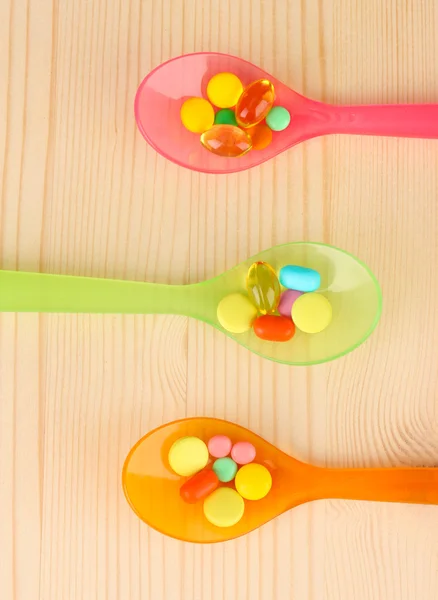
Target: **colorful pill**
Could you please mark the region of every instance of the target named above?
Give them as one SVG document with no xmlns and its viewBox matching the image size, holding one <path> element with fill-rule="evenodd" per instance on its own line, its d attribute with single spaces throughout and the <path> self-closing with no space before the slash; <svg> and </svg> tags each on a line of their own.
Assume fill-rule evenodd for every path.
<svg viewBox="0 0 438 600">
<path fill-rule="evenodd" d="M 245 508 L 245 504 L 243 498 L 235 489 L 227 487 L 218 488 L 204 500 L 203 508 L 206 519 L 212 524 L 218 527 L 231 527 L 239 522 L 243 516 Z"/>
<path fill-rule="evenodd" d="M 244 131 L 238 127 L 231 125 L 215 125 L 202 134 L 200 139 L 203 146 L 212 153 L 223 157 L 232 158 L 241 156 L 247 153 L 252 148 L 252 142 L 250 136 Z"/>
<path fill-rule="evenodd" d="M 296 290 L 288 289 L 281 294 L 280 301 L 278 305 L 278 312 L 283 316 L 287 318 L 291 319 L 291 315 L 292 307 L 297 298 L 301 296 L 303 293 Z"/>
<path fill-rule="evenodd" d="M 313 269 L 300 266 L 288 265 L 281 268 L 279 276 L 280 282 L 284 287 L 298 291 L 305 292 L 312 292 L 317 290 L 320 286 L 321 282 L 321 278 L 319 273 Z"/>
<path fill-rule="evenodd" d="M 216 460 L 213 464 L 213 470 L 217 476 L 220 482 L 226 483 L 233 480 L 237 472 L 237 464 L 232 458 L 228 457 L 224 457 Z"/>
<path fill-rule="evenodd" d="M 253 444 L 249 442 L 243 441 L 237 443 L 233 445 L 231 452 L 231 456 L 236 463 L 240 465 L 244 465 L 252 462 L 256 455 L 256 450 Z"/>
<path fill-rule="evenodd" d="M 228 456 L 231 450 L 232 446 L 231 439 L 224 435 L 216 435 L 209 440 L 207 445 L 210 455 L 215 458 L 220 458 Z"/>
<path fill-rule="evenodd" d="M 180 495 L 185 502 L 192 504 L 197 502 L 205 498 L 217 488 L 219 484 L 219 480 L 215 472 L 210 469 L 205 469 L 197 473 L 183 484 L 180 489 Z"/>
<path fill-rule="evenodd" d="M 207 95 L 211 103 L 220 108 L 227 108 L 234 107 L 239 99 L 243 91 L 243 86 L 239 78 L 235 74 L 227 72 L 217 74 L 210 79 L 207 88 Z"/>
<path fill-rule="evenodd" d="M 245 499 L 255 501 L 264 498 L 269 492 L 272 486 L 272 478 L 270 472 L 265 466 L 255 463 L 251 463 L 240 468 L 235 479 L 235 484 L 237 492 Z"/>
<path fill-rule="evenodd" d="M 169 451 L 168 458 L 169 465 L 176 474 L 189 477 L 201 470 L 207 465 L 209 458 L 208 449 L 204 441 L 196 437 L 189 436 L 181 438 L 174 442 Z"/>
<path fill-rule="evenodd" d="M 234 111 L 228 108 L 220 110 L 216 113 L 214 121 L 214 125 L 226 124 L 230 125 L 237 126 L 237 122 Z M 253 143 L 254 146 L 254 140 Z"/>
<path fill-rule="evenodd" d="M 290 113 L 286 108 L 279 106 L 274 106 L 268 114 L 266 118 L 266 122 L 269 128 L 274 131 L 282 131 L 288 127 L 290 123 L 291 119 Z"/>
<path fill-rule="evenodd" d="M 288 341 L 295 335 L 295 325 L 291 319 L 283 316 L 269 315 L 263 315 L 257 318 L 256 318 L 253 324 L 254 333 L 260 338 L 267 341 L 284 342 Z"/>
<path fill-rule="evenodd" d="M 263 314 L 274 313 L 278 305 L 281 293 L 280 284 L 276 274 L 272 267 L 268 263 L 259 261 L 252 264 L 248 271 L 246 282 L 249 297 L 254 303 L 260 313 Z"/>
<path fill-rule="evenodd" d="M 252 83 L 245 89 L 240 97 L 236 106 L 236 118 L 239 125 L 243 127 L 250 127 L 259 123 L 267 116 L 272 107 L 275 100 L 275 96 L 274 87 L 271 82 L 265 79 L 261 79 Z"/>
<path fill-rule="evenodd" d="M 266 124 L 260 123 L 258 125 L 245 129 L 250 136 L 252 141 L 252 150 L 261 150 L 267 147 L 272 141 L 272 131 Z"/>
<path fill-rule="evenodd" d="M 294 302 L 292 309 L 292 318 L 297 328 L 306 333 L 313 334 L 319 333 L 328 327 L 332 319 L 332 306 L 326 297 L 318 293 L 308 293 L 303 295 Z"/>
<path fill-rule="evenodd" d="M 212 127 L 214 122 L 214 109 L 208 101 L 202 98 L 190 98 L 183 103 L 180 113 L 181 120 L 185 128 L 194 133 L 201 134 Z"/>
<path fill-rule="evenodd" d="M 253 322 L 257 315 L 257 309 L 251 302 L 248 297 L 238 293 L 234 293 L 223 298 L 220 302 L 217 309 L 217 315 L 219 322 L 224 329 L 232 333 L 242 333 L 250 329 Z"/>
</svg>

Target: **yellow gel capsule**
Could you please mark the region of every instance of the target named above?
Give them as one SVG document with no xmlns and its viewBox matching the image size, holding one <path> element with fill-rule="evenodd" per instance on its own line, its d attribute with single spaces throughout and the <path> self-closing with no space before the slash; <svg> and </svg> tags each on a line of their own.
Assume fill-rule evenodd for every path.
<svg viewBox="0 0 438 600">
<path fill-rule="evenodd" d="M 206 131 L 201 136 L 201 142 L 204 147 L 211 152 L 217 155 L 228 158 L 241 156 L 247 153 L 252 148 L 252 141 L 249 135 L 244 131 L 238 127 L 231 125 L 216 125 Z"/>
<path fill-rule="evenodd" d="M 209 454 L 207 446 L 202 439 L 192 436 L 181 438 L 174 442 L 169 451 L 168 458 L 169 465 L 175 473 L 181 476 L 189 476 L 193 475 L 204 468 L 207 464 L 209 459 Z"/>
<path fill-rule="evenodd" d="M 227 72 L 217 74 L 211 78 L 207 86 L 207 95 L 211 103 L 220 108 L 230 108 L 235 106 L 243 91 L 243 86 L 239 78 L 234 74 Z"/>
<path fill-rule="evenodd" d="M 250 329 L 254 320 L 257 316 L 257 309 L 251 302 L 247 296 L 239 293 L 234 293 L 223 298 L 220 302 L 217 309 L 217 316 L 220 323 L 224 329 L 232 333 L 242 333 Z"/>
<path fill-rule="evenodd" d="M 251 127 L 261 122 L 268 114 L 272 107 L 275 100 L 275 93 L 273 84 L 265 78 L 254 82 L 245 89 L 238 101 L 235 112 L 238 124 L 242 127 Z"/>
<path fill-rule="evenodd" d="M 252 264 L 248 271 L 246 283 L 249 296 L 261 314 L 271 314 L 275 312 L 279 303 L 281 292 L 280 284 L 274 269 L 268 263 L 259 261 Z"/>
<path fill-rule="evenodd" d="M 249 463 L 249 464 L 242 466 L 237 473 L 235 479 L 235 486 L 238 493 L 245 499 L 255 501 L 264 498 L 269 492 L 272 486 L 272 478 L 270 472 L 265 466 L 255 463 Z"/>
<path fill-rule="evenodd" d="M 305 293 L 296 299 L 292 307 L 291 316 L 297 328 L 306 333 L 313 334 L 321 332 L 328 327 L 332 319 L 332 308 L 330 303 L 325 296 L 319 293 Z"/>
<path fill-rule="evenodd" d="M 218 527 L 230 527 L 239 522 L 243 515 L 245 507 L 243 498 L 233 488 L 222 487 L 217 489 L 205 499 L 203 507 L 205 518 L 212 524 Z"/>
<path fill-rule="evenodd" d="M 180 113 L 181 120 L 185 128 L 194 133 L 202 133 L 209 129 L 213 126 L 215 114 L 212 106 L 206 99 L 194 97 L 187 100 L 182 105 Z"/>
</svg>

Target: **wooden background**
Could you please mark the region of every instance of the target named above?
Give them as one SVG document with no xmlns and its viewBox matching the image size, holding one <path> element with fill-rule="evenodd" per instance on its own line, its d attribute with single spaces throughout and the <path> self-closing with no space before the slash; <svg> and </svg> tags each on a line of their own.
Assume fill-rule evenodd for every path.
<svg viewBox="0 0 438 600">
<path fill-rule="evenodd" d="M 300 459 L 331 466 L 438 465 L 437 363 L 438 359 L 438 141 L 334 137 L 311 141 L 250 172 L 224 177 L 193 174 L 165 161 L 144 143 L 133 121 L 133 101 L 137 85 L 149 70 L 168 58 L 192 51 L 219 50 L 249 59 L 300 92 L 317 99 L 337 103 L 438 102 L 438 4 L 433 0 L 146 0 L 0 0 L 0 261 L 2 268 L 179 283 L 194 282 L 213 275 L 274 244 L 303 239 L 333 243 L 361 257 L 380 278 L 385 296 L 381 324 L 368 342 L 345 359 L 315 368 L 288 368 L 257 358 L 206 325 L 175 317 L 0 315 L 0 597 L 4 600 L 291 600 L 435 600 L 438 596 L 438 508 L 335 501 L 302 506 L 242 539 L 222 545 L 199 547 L 164 538 L 138 521 L 125 502 L 120 485 L 122 461 L 133 443 L 151 427 L 189 414 L 225 417 L 250 428 Z"/>
</svg>

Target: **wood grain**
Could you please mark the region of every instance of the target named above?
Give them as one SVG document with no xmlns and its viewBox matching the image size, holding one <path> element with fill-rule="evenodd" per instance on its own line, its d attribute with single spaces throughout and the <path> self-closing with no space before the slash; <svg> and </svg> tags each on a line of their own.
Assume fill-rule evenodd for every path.
<svg viewBox="0 0 438 600">
<path fill-rule="evenodd" d="M 365 346 L 333 364 L 305 369 L 288 368 L 259 359 L 204 325 L 176 317 L 0 315 L 0 597 L 5 600 L 223 600 L 305 600 L 435 600 L 438 596 L 438 513 L 435 508 L 332 501 L 300 507 L 246 537 L 224 545 L 201 547 L 165 539 L 139 522 L 124 501 L 120 483 L 121 464 L 131 445 L 148 429 L 185 414 L 226 417 L 252 429 L 299 458 L 326 465 L 437 465 L 438 256 L 437 143 L 433 141 L 340 137 L 313 140 L 252 171 L 223 178 L 191 173 L 166 162 L 144 143 L 133 122 L 133 96 L 142 77 L 162 61 L 185 52 L 211 50 L 234 53 L 259 65 L 300 92 L 332 103 L 438 102 L 438 6 L 434 0 L 308 0 L 294 1 L 136 0 L 52 1 L 1 0 L 0 9 L 0 260 L 2 268 L 127 278 L 174 283 L 194 282 L 214 275 L 254 253 L 278 243 L 302 239 L 331 242 L 361 257 L 379 277 L 384 291 L 384 312 L 380 326 Z"/>
</svg>

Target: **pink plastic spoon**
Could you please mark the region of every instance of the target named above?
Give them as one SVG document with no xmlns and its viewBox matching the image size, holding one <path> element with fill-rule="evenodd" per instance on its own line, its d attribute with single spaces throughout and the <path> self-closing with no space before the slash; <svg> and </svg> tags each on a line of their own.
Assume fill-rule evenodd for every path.
<svg viewBox="0 0 438 600">
<path fill-rule="evenodd" d="M 249 62 L 233 56 L 217 53 L 197 53 L 180 56 L 160 65 L 141 82 L 135 100 L 135 116 L 140 131 L 150 145 L 166 158 L 179 165 L 195 171 L 210 173 L 229 173 L 248 169 L 264 162 L 298 143 L 318 136 L 337 133 L 420 138 L 438 138 L 438 104 L 346 106 L 330 105 L 311 100 L 295 92 L 269 74 Z M 292 118 L 290 126 L 282 132 L 274 132 L 274 140 L 265 150 L 252 150 L 246 155 L 236 158 L 223 158 L 210 153 L 202 146 L 198 135 L 189 132 L 182 125 L 180 119 L 180 107 L 187 98 L 195 96 L 207 98 L 206 87 L 209 80 L 213 75 L 227 71 L 236 74 L 245 85 L 262 78 L 267 78 L 275 85 L 276 105 L 284 106 L 290 111 Z"/>
</svg>

